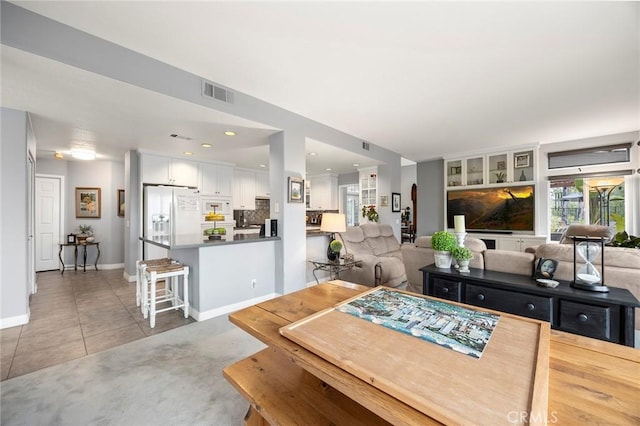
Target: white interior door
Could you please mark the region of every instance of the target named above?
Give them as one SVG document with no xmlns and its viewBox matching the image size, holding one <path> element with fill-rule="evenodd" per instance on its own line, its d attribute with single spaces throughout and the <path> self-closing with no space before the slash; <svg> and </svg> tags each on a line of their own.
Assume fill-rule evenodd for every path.
<svg viewBox="0 0 640 426">
<path fill-rule="evenodd" d="M 62 217 L 61 210 L 62 176 L 36 176 L 35 205 L 35 237 L 36 257 L 35 261 L 36 271 L 56 270 L 60 267 L 58 258 L 59 244 L 61 242 L 61 223 Z"/>
<path fill-rule="evenodd" d="M 34 239 L 35 217 L 35 200 L 34 191 L 35 185 L 35 161 L 30 151 L 28 154 L 28 178 L 27 193 L 28 217 L 27 230 L 28 234 L 27 239 L 28 243 L 27 266 L 28 288 L 29 294 L 35 294 L 37 290 L 35 275 L 35 244 Z"/>
</svg>

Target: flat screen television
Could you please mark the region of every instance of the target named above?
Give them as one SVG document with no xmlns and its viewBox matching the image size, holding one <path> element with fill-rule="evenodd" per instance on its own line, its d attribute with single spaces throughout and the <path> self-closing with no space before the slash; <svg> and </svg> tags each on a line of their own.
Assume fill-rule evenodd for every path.
<svg viewBox="0 0 640 426">
<path fill-rule="evenodd" d="M 447 222 L 449 228 L 454 228 L 454 215 L 465 215 L 466 230 L 471 231 L 534 231 L 534 216 L 535 208 L 534 185 L 516 186 L 455 190 L 447 191 Z"/>
</svg>

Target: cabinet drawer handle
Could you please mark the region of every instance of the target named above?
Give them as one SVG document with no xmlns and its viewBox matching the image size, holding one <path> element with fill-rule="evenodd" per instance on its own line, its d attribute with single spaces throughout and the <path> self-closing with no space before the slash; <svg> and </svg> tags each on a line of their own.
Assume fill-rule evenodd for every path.
<svg viewBox="0 0 640 426">
<path fill-rule="evenodd" d="M 481 293 L 480 292 L 477 296 L 477 299 L 483 301 L 481 300 L 485 300 L 485 295 Z"/>
<path fill-rule="evenodd" d="M 582 313 L 578 315 L 578 320 L 582 322 L 586 322 L 588 320 L 588 316 L 586 314 Z"/>
<path fill-rule="evenodd" d="M 449 288 L 445 287 L 444 287 L 441 289 L 442 293 L 447 293 L 449 292 Z"/>
<path fill-rule="evenodd" d="M 527 305 L 527 309 L 531 311 L 533 311 L 535 309 L 535 305 L 532 303 L 528 303 Z"/>
</svg>

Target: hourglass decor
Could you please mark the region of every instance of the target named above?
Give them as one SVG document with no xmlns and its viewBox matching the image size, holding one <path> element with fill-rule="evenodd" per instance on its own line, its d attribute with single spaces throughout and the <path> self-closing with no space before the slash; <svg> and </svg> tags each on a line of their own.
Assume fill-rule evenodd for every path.
<svg viewBox="0 0 640 426">
<path fill-rule="evenodd" d="M 604 283 L 604 238 L 592 238 L 586 237 L 572 236 L 574 252 L 573 259 L 574 272 L 573 277 L 572 287 L 580 289 L 598 292 L 608 292 L 609 288 Z M 600 263 L 601 269 L 600 273 L 593 263 L 600 255 Z M 577 263 L 578 255 L 585 263 Z"/>
</svg>

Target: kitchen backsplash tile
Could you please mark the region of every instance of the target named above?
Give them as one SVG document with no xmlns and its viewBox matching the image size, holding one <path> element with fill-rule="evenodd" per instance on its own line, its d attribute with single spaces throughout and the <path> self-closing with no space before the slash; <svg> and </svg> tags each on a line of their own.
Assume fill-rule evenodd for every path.
<svg viewBox="0 0 640 426">
<path fill-rule="evenodd" d="M 259 225 L 264 224 L 265 219 L 270 218 L 270 199 L 256 199 L 256 210 L 234 210 L 234 219 L 236 222 L 236 226 L 251 225 Z"/>
</svg>

